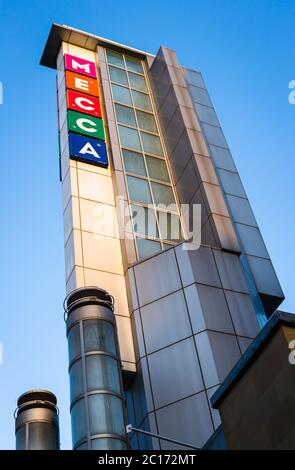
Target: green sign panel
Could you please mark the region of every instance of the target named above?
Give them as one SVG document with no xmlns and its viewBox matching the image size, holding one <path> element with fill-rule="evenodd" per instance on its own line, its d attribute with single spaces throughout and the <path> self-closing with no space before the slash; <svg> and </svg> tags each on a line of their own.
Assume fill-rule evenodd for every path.
<svg viewBox="0 0 295 470">
<path fill-rule="evenodd" d="M 90 136 L 98 139 L 105 140 L 104 128 L 102 119 L 80 113 L 75 111 L 69 110 L 67 114 L 68 124 L 68 130 L 71 131 L 88 136 Z"/>
</svg>

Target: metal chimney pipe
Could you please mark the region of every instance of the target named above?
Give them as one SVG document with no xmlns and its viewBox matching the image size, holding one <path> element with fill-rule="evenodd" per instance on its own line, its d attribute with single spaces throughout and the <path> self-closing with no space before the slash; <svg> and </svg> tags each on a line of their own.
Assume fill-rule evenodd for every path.
<svg viewBox="0 0 295 470">
<path fill-rule="evenodd" d="M 69 365 L 72 433 L 73 449 L 82 450 L 120 450 L 129 448 L 126 430 L 126 414 L 120 365 L 120 357 L 117 336 L 115 316 L 113 312 L 113 297 L 105 290 L 94 287 L 84 287 L 75 290 L 68 295 L 64 302 L 69 355 Z"/>
<path fill-rule="evenodd" d="M 17 402 L 17 408 L 15 412 L 15 423 L 16 445 L 16 450 L 59 450 L 59 424 L 57 402 L 56 396 L 48 390 L 31 390 L 21 395 Z"/>
</svg>

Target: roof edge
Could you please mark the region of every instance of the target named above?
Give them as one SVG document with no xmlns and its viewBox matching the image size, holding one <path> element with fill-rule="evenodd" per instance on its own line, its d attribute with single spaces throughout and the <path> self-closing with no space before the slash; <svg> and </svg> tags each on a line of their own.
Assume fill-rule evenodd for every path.
<svg viewBox="0 0 295 470">
<path fill-rule="evenodd" d="M 127 53 L 143 60 L 146 56 L 155 57 L 153 54 L 133 48 L 117 42 L 91 34 L 81 30 L 64 25 L 53 23 L 50 30 L 40 62 L 41 65 L 51 68 L 56 69 L 56 60 L 62 41 L 71 43 L 72 44 L 93 51 L 95 51 L 98 46 L 108 47 L 119 52 L 129 52 Z"/>
</svg>

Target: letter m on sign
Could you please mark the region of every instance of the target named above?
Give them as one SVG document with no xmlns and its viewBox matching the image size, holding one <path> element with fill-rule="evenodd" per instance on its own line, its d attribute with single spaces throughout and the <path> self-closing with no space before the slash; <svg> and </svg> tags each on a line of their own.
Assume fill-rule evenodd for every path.
<svg viewBox="0 0 295 470">
<path fill-rule="evenodd" d="M 96 77 L 96 67 L 94 62 L 74 56 L 69 54 L 65 54 L 64 56 L 65 64 L 65 69 L 72 71 L 78 72 L 80 74 L 86 75 L 90 77 Z"/>
</svg>

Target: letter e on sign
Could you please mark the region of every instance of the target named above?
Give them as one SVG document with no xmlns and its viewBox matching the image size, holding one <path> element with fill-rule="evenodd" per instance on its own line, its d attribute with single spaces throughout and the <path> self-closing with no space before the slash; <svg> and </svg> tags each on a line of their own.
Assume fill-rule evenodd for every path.
<svg viewBox="0 0 295 470">
<path fill-rule="evenodd" d="M 73 72 L 67 71 L 65 72 L 66 82 L 66 88 L 85 93 L 95 96 L 99 96 L 99 92 L 97 82 L 97 80 L 89 77 L 83 76 Z"/>
</svg>

